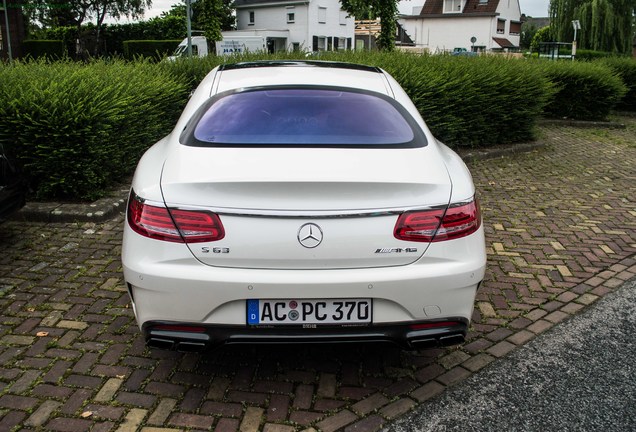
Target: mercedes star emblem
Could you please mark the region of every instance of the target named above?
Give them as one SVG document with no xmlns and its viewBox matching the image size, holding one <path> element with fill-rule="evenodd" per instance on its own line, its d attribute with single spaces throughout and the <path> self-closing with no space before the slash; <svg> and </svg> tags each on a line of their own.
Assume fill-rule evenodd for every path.
<svg viewBox="0 0 636 432">
<path fill-rule="evenodd" d="M 303 246 L 307 248 L 314 248 L 318 246 L 322 241 L 323 237 L 323 233 L 321 229 L 318 225 L 312 223 L 308 223 L 301 226 L 298 232 L 297 236 L 299 243 Z"/>
</svg>

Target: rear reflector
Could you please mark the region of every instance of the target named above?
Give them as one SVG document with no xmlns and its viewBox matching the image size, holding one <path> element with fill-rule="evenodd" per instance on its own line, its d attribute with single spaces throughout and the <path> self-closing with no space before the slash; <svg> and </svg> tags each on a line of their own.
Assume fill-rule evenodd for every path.
<svg viewBox="0 0 636 432">
<path fill-rule="evenodd" d="M 204 327 L 197 326 L 177 325 L 172 325 L 166 324 L 168 325 L 157 325 L 152 327 L 152 330 L 165 331 L 187 332 L 196 333 L 203 333 L 206 331 Z"/>
<path fill-rule="evenodd" d="M 413 330 L 417 330 L 435 328 L 447 327 L 451 327 L 459 325 L 461 323 L 454 321 L 449 321 L 447 322 L 436 322 L 416 324 L 409 325 L 409 328 Z"/>
<path fill-rule="evenodd" d="M 169 209 L 165 207 L 153 206 L 145 203 L 132 191 L 128 203 L 128 212 L 127 217 L 129 225 L 134 231 L 143 236 L 159 240 L 183 243 L 191 243 L 208 242 L 221 240 L 224 236 L 223 226 L 218 216 L 212 212 L 174 209 Z"/>
<path fill-rule="evenodd" d="M 478 203 L 475 198 L 472 202 L 452 205 L 447 210 L 439 209 L 404 213 L 399 217 L 394 230 L 394 237 L 400 240 L 420 242 L 436 242 L 455 239 L 467 236 L 477 231 L 481 223 L 481 217 Z"/>
</svg>

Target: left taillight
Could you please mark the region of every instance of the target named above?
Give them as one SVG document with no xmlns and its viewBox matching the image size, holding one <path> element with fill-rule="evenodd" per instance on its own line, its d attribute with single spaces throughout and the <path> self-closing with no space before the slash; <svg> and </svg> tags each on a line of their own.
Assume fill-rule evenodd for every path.
<svg viewBox="0 0 636 432">
<path fill-rule="evenodd" d="M 481 224 L 481 218 L 479 205 L 476 198 L 467 203 L 455 204 L 446 209 L 438 209 L 403 213 L 398 219 L 394 231 L 395 238 L 406 241 L 427 242 L 436 242 L 457 239 L 467 236 L 477 231 Z"/>
<path fill-rule="evenodd" d="M 165 207 L 150 205 L 144 202 L 132 191 L 128 201 L 127 221 L 130 227 L 140 235 L 158 240 L 183 243 L 194 243 L 218 241 L 224 238 L 224 230 L 220 218 L 214 213 L 202 211 L 175 209 L 169 209 Z"/>
</svg>

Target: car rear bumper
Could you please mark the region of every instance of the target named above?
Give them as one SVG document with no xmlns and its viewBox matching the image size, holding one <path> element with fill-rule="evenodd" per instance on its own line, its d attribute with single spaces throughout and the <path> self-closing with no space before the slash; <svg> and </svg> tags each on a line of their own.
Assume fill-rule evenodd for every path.
<svg viewBox="0 0 636 432">
<path fill-rule="evenodd" d="M 167 322 L 149 322 L 143 325 L 143 332 L 148 346 L 185 352 L 202 351 L 225 344 L 275 344 L 298 343 L 365 343 L 386 342 L 395 344 L 405 349 L 419 349 L 459 344 L 465 340 L 469 322 L 464 317 L 440 321 L 399 323 L 390 325 L 377 325 L 353 327 L 285 328 L 259 328 L 244 326 L 229 326 L 217 325 L 209 326 L 191 325 L 180 323 L 176 324 Z"/>
</svg>

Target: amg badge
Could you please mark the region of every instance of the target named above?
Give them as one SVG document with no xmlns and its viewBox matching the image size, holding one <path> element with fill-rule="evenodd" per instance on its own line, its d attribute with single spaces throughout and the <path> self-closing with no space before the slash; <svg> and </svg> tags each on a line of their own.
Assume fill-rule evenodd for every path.
<svg viewBox="0 0 636 432">
<path fill-rule="evenodd" d="M 400 253 L 413 253 L 417 252 L 417 248 L 379 248 L 374 252 L 377 254 L 381 254 Z"/>
</svg>

